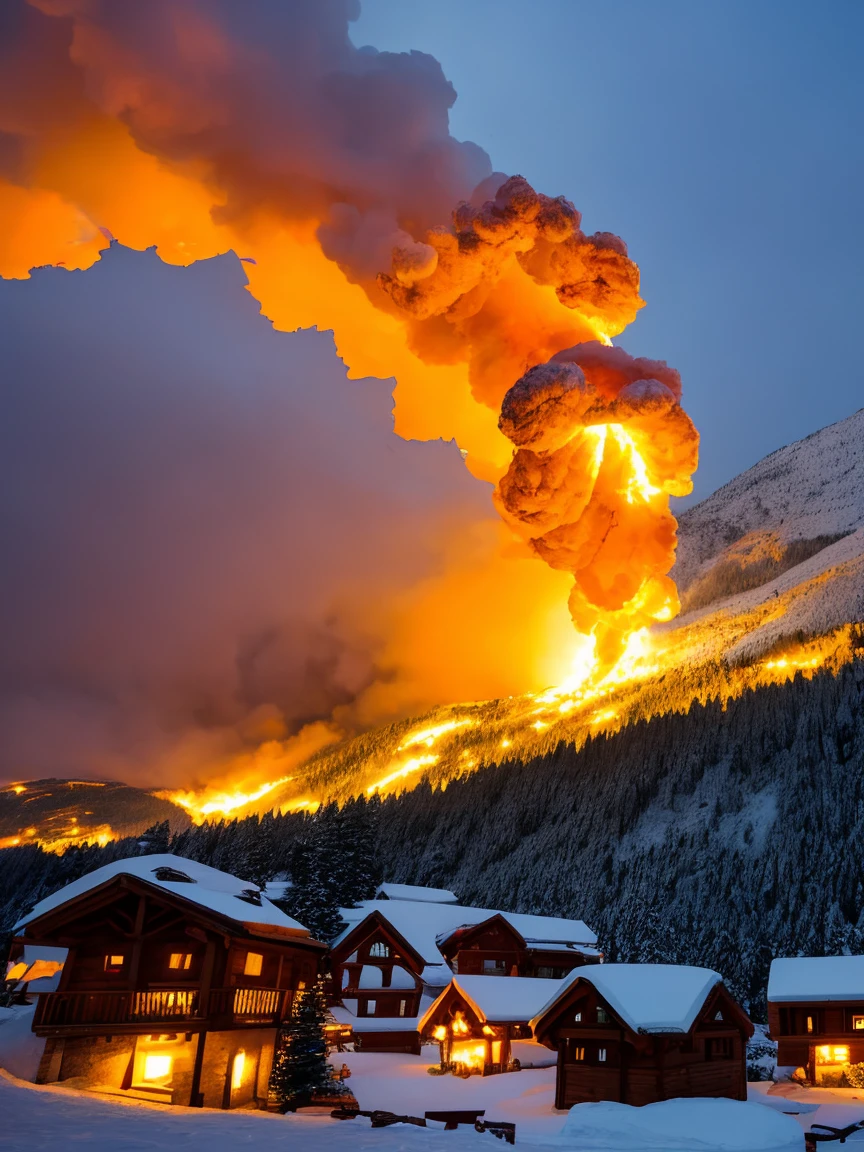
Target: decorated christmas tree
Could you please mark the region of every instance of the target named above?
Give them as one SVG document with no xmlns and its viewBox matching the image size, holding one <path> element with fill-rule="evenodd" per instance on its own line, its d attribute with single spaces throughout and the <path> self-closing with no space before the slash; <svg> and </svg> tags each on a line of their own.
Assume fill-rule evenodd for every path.
<svg viewBox="0 0 864 1152">
<path fill-rule="evenodd" d="M 321 980 L 315 984 L 298 992 L 293 1002 L 290 1017 L 280 1033 L 270 1084 L 281 1111 L 293 1111 L 310 1103 L 313 1096 L 325 1096 L 328 1100 L 332 1097 L 347 1094 L 347 1089 L 338 1079 L 334 1079 L 327 1058 L 327 1045 L 325 1037 L 326 1005 Z"/>
</svg>

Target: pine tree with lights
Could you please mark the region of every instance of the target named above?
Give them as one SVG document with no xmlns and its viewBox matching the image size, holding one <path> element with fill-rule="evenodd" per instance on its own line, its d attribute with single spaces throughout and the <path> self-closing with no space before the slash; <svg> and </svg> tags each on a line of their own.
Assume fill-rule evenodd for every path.
<svg viewBox="0 0 864 1152">
<path fill-rule="evenodd" d="M 293 1001 L 290 1017 L 280 1033 L 270 1081 L 270 1089 L 276 1099 L 279 1110 L 285 1112 L 309 1105 L 314 1096 L 334 1097 L 348 1094 L 348 1090 L 341 1081 L 333 1079 L 332 1071 L 327 1059 L 327 1044 L 324 1031 L 326 1016 L 326 1003 L 323 990 L 323 982 L 320 980 L 310 987 L 299 991 Z"/>
</svg>

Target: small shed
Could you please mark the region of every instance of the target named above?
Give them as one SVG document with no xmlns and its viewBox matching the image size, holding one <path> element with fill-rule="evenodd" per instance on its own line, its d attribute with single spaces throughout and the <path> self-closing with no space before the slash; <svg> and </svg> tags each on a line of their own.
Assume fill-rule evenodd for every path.
<svg viewBox="0 0 864 1152">
<path fill-rule="evenodd" d="M 605 964 L 576 969 L 531 1021 L 536 1041 L 558 1051 L 555 1107 L 566 1110 L 582 1102 L 609 1101 L 638 1105 L 680 1097 L 724 1097 L 746 1100 L 746 1045 L 754 1026 L 723 984 L 720 974 L 704 968 L 658 964 Z"/>
<path fill-rule="evenodd" d="M 778 1065 L 803 1067 L 810 1083 L 830 1086 L 842 1083 L 844 1071 L 848 1066 L 864 1063 L 864 956 L 777 958 L 771 964 L 768 989 L 768 1014 L 770 1035 L 778 1044 Z"/>
<path fill-rule="evenodd" d="M 547 979 L 514 977 L 505 979 L 477 975 L 455 977 L 430 1006 L 418 1024 L 422 1041 L 436 1041 L 439 1046 L 441 1069 L 459 1075 L 478 1073 L 485 1075 L 512 1070 L 511 1040 L 531 1037 L 529 1021 L 548 1000 L 550 991 L 556 986 Z"/>
</svg>

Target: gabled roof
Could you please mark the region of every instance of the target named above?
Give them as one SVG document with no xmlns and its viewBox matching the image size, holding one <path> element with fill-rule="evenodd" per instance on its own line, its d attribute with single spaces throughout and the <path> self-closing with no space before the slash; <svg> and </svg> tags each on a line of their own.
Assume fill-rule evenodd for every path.
<svg viewBox="0 0 864 1152">
<path fill-rule="evenodd" d="M 375 900 L 406 900 L 425 903 L 434 903 L 457 904 L 459 899 L 454 893 L 448 890 L 404 884 L 388 883 L 382 883 L 378 888 L 375 895 Z"/>
<path fill-rule="evenodd" d="M 470 976 L 456 976 L 426 1011 L 420 1021 L 419 1027 L 422 1031 L 440 1003 L 455 991 L 470 1005 L 481 1022 L 498 1023 L 527 1023 L 538 1013 L 562 983 L 544 978 L 488 976 L 474 975 Z"/>
<path fill-rule="evenodd" d="M 864 956 L 778 958 L 772 961 L 768 986 L 768 1001 L 778 1003 L 798 1002 L 864 1001 Z"/>
<path fill-rule="evenodd" d="M 713 988 L 723 982 L 720 974 L 705 968 L 679 965 L 637 964 L 603 964 L 578 968 L 565 979 L 532 1021 L 534 1031 L 577 984 L 582 983 L 593 986 L 622 1022 L 634 1032 L 689 1032 Z"/>
<path fill-rule="evenodd" d="M 112 862 L 89 873 L 42 900 L 15 927 L 15 931 L 22 929 L 44 916 L 125 876 L 134 878 L 161 891 L 242 925 L 250 931 L 276 929 L 298 936 L 309 936 L 308 930 L 279 909 L 260 893 L 256 885 L 195 861 L 169 854 L 152 854 Z M 258 894 L 260 904 L 251 902 L 242 895 L 251 892 Z M 164 878 L 178 873 L 185 875 L 189 880 Z"/>
<path fill-rule="evenodd" d="M 348 926 L 334 941 L 334 947 L 349 935 L 365 917 L 378 911 L 428 965 L 445 965 L 446 961 L 438 946 L 457 930 L 469 925 L 476 925 L 499 915 L 530 945 L 563 948 L 571 944 L 577 945 L 577 950 L 590 953 L 597 942 L 596 936 L 583 921 L 465 906 L 404 900 L 371 900 L 362 902 L 357 908 L 340 910 Z"/>
<path fill-rule="evenodd" d="M 425 959 L 405 936 L 393 925 L 392 920 L 377 908 L 371 912 L 352 922 L 336 937 L 331 946 L 331 952 L 345 945 L 347 950 L 355 949 L 378 926 L 384 929 L 387 935 L 412 959 L 419 969 L 423 969 L 426 963 Z"/>
</svg>

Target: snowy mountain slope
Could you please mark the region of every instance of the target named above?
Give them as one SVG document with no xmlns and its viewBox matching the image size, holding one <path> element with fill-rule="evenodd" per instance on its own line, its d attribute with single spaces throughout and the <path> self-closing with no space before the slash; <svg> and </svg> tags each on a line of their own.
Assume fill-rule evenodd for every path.
<svg viewBox="0 0 864 1152">
<path fill-rule="evenodd" d="M 686 587 L 748 533 L 769 534 L 781 544 L 822 536 L 844 534 L 864 526 L 864 408 L 845 420 L 825 428 L 770 455 L 679 517 L 678 559 L 673 574 L 681 589 Z"/>
<path fill-rule="evenodd" d="M 680 516 L 678 558 L 673 574 L 681 593 L 682 615 L 661 631 L 699 639 L 697 645 L 683 643 L 689 659 L 716 652 L 721 634 L 725 637 L 724 655 L 732 661 L 757 657 L 782 640 L 802 634 L 821 635 L 846 623 L 864 621 L 864 408 L 849 418 L 774 453 Z"/>
</svg>

